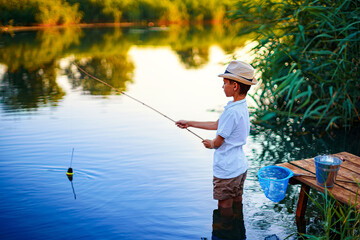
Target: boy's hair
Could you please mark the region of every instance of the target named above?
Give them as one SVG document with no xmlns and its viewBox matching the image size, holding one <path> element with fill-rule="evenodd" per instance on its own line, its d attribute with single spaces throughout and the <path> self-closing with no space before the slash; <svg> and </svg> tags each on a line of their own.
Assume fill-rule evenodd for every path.
<svg viewBox="0 0 360 240">
<path fill-rule="evenodd" d="M 235 82 L 239 85 L 239 90 L 240 88 L 239 93 L 241 95 L 246 95 L 249 90 L 251 86 L 252 85 L 247 85 L 240 82 L 235 81 L 231 79 L 227 79 L 229 80 L 231 84 Z"/>
</svg>

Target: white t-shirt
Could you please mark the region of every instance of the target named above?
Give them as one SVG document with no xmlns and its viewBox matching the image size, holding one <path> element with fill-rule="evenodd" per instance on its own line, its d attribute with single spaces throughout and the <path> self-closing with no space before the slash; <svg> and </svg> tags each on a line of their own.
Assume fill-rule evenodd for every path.
<svg viewBox="0 0 360 240">
<path fill-rule="evenodd" d="M 225 179 L 237 177 L 243 173 L 248 169 L 248 162 L 242 147 L 245 143 L 250 131 L 250 124 L 247 104 L 245 99 L 236 102 L 230 101 L 225 107 L 225 109 L 219 119 L 217 134 L 224 138 L 223 144 L 214 152 L 213 173 L 214 177 Z"/>
</svg>

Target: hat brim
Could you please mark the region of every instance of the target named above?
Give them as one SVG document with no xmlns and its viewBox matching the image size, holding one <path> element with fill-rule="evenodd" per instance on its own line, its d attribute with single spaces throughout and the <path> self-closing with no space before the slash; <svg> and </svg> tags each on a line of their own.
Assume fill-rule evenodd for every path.
<svg viewBox="0 0 360 240">
<path fill-rule="evenodd" d="M 246 85 L 256 85 L 258 82 L 256 78 L 254 76 L 252 80 L 252 81 L 247 80 L 238 76 L 234 75 L 230 73 L 226 73 L 222 74 L 219 74 L 218 77 L 221 77 L 233 80 L 239 82 L 240 82 Z"/>
</svg>

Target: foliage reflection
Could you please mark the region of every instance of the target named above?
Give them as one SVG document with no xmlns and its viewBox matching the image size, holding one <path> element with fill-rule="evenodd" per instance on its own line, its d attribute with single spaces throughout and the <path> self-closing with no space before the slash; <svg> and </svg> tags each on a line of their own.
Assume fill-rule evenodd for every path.
<svg viewBox="0 0 360 240">
<path fill-rule="evenodd" d="M 10 111 L 18 109 L 32 109 L 37 108 L 41 105 L 45 105 L 50 104 L 54 106 L 65 94 L 63 90 L 56 84 L 56 71 L 55 62 L 53 61 L 40 66 L 37 68 L 27 69 L 22 66 L 13 71 L 8 70 L 4 75 L 2 81 L 1 93 L 2 101 L 5 106 L 5 110 Z"/>
<path fill-rule="evenodd" d="M 126 90 L 126 82 L 132 82 L 132 73 L 135 66 L 127 59 L 127 55 L 119 55 L 103 58 L 99 57 L 95 57 L 76 62 L 78 66 L 88 73 L 106 82 L 110 85 L 122 91 Z M 114 92 L 111 88 L 99 82 L 92 79 L 82 72 L 77 69 L 73 68 L 73 65 L 69 65 L 68 72 L 72 73 L 73 77 L 71 78 L 74 86 L 81 86 L 83 90 L 93 95 L 108 95 Z M 80 75 L 75 75 L 76 72 L 80 73 Z"/>
<path fill-rule="evenodd" d="M 172 25 L 167 27 L 137 28 L 88 28 L 82 29 L 77 27 L 65 28 L 52 28 L 31 32 L 16 32 L 11 35 L 3 34 L 0 41 L 0 64 L 5 65 L 5 73 L 0 76 L 2 101 L 6 109 L 35 109 L 44 104 L 55 105 L 66 94 L 57 84 L 56 80 L 59 73 L 65 73 L 72 83 L 72 87 L 80 87 L 89 94 L 106 95 L 114 93 L 107 87 L 94 81 L 80 81 L 85 77 L 70 65 L 62 70 L 60 66 L 60 60 L 75 61 L 86 71 L 119 89 L 125 91 L 127 82 L 131 83 L 135 64 L 128 57 L 129 50 L 133 45 L 148 46 L 169 46 L 178 56 L 185 68 L 198 68 L 209 62 L 209 50 L 211 46 L 218 45 L 228 52 L 244 45 L 252 36 L 236 36 L 242 27 L 238 25 L 227 27 L 222 25 L 202 26 L 184 26 Z"/>
</svg>

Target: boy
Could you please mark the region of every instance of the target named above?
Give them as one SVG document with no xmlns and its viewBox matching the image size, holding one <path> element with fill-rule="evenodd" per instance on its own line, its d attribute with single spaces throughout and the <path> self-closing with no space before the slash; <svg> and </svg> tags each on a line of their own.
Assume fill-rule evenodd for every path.
<svg viewBox="0 0 360 240">
<path fill-rule="evenodd" d="M 252 66 L 244 62 L 238 61 L 231 61 L 224 74 L 217 75 L 223 78 L 224 83 L 223 87 L 226 97 L 233 97 L 233 101 L 228 102 L 223 113 L 217 121 L 213 122 L 204 122 L 181 120 L 176 122 L 176 125 L 181 128 L 193 127 L 210 130 L 217 130 L 216 138 L 212 140 L 207 139 L 203 141 L 205 147 L 211 149 L 215 149 L 213 163 L 213 183 L 214 189 L 213 191 L 214 199 L 218 200 L 218 206 L 224 209 L 231 208 L 234 202 L 240 203 L 242 200 L 243 187 L 248 167 L 248 163 L 242 147 L 246 143 L 246 139 L 249 135 L 250 127 L 249 114 L 245 98 L 251 86 L 257 84 L 257 80 L 254 76 L 254 70 Z"/>
</svg>

